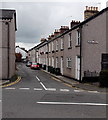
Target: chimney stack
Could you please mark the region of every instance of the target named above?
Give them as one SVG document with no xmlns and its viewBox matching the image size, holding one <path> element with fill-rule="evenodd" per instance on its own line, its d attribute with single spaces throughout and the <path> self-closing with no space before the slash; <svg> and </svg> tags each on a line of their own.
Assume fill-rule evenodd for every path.
<svg viewBox="0 0 108 120">
<path fill-rule="evenodd" d="M 48 40 L 51 40 L 51 35 L 49 35 L 48 38 Z"/>
<path fill-rule="evenodd" d="M 70 29 L 69 28 L 68 26 L 61 26 L 60 30 L 59 28 L 60 32 L 61 33 L 62 33 Z"/>
<path fill-rule="evenodd" d="M 80 21 L 78 21 L 72 20 L 71 24 L 71 28 L 74 26 L 78 25 L 79 23 L 80 25 Z"/>
<path fill-rule="evenodd" d="M 94 7 L 92 6 L 90 7 L 86 6 L 86 10 L 84 12 L 84 19 L 86 19 L 98 13 L 99 11 L 98 12 L 98 7 Z"/>
<path fill-rule="evenodd" d="M 45 38 L 40 38 L 42 39 L 39 41 L 43 42 L 47 40 Z"/>
<path fill-rule="evenodd" d="M 55 29 L 54 36 L 56 36 L 60 34 L 60 30 L 59 29 Z"/>
<path fill-rule="evenodd" d="M 52 40 L 50 39 L 54 38 L 54 34 L 52 32 L 52 34 L 48 36 L 48 40 Z"/>
<path fill-rule="evenodd" d="M 54 35 L 52 32 L 51 36 L 51 40 L 54 36 Z"/>
</svg>

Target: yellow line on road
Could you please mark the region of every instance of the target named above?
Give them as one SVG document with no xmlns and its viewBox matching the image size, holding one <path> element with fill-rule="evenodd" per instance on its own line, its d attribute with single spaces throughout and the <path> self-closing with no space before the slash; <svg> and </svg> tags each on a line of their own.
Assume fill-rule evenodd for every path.
<svg viewBox="0 0 108 120">
<path fill-rule="evenodd" d="M 57 80 L 55 81 L 62 82 L 60 80 L 54 77 L 51 78 L 55 80 Z"/>
<path fill-rule="evenodd" d="M 72 88 L 72 85 L 71 85 L 67 83 L 62 83 L 65 85 Z"/>
<path fill-rule="evenodd" d="M 3 88 L 6 87 L 13 85 L 17 83 L 21 80 L 21 77 L 19 75 L 16 81 L 6 85 L 0 86 L 1 87 Z"/>
</svg>

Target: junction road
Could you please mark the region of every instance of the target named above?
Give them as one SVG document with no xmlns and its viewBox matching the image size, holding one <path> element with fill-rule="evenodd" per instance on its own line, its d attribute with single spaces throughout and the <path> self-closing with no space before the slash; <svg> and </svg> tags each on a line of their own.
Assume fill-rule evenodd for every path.
<svg viewBox="0 0 108 120">
<path fill-rule="evenodd" d="M 20 82 L 9 87 L 3 88 L 2 91 L 2 100 L 0 100 L 0 105 L 2 101 L 2 114 L 3 118 L 74 118 L 106 118 L 106 106 L 107 108 L 106 99 L 106 94 L 104 93 L 98 93 L 85 91 L 75 88 L 73 88 L 53 77 L 51 75 L 44 72 L 40 70 L 31 70 L 28 66 L 27 68 L 25 64 L 21 63 L 22 64 L 18 64 L 18 73 L 21 77 L 21 81 Z"/>
</svg>

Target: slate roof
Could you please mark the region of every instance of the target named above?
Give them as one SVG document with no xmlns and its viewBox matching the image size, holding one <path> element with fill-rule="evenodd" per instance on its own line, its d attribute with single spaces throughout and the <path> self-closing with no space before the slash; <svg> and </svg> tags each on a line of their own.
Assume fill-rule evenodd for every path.
<svg viewBox="0 0 108 120">
<path fill-rule="evenodd" d="M 15 28 L 17 31 L 16 24 L 16 11 L 15 10 L 7 9 L 0 9 L 0 19 L 13 19 L 13 15 L 15 19 Z"/>
<path fill-rule="evenodd" d="M 0 9 L 0 18 L 3 19 L 12 19 L 13 18 L 13 14 L 17 13 L 15 11 L 15 10 L 4 9 Z"/>
</svg>

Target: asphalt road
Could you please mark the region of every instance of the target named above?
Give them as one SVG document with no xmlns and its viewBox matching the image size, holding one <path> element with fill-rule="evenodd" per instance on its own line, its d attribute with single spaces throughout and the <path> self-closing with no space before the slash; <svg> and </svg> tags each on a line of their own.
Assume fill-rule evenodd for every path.
<svg viewBox="0 0 108 120">
<path fill-rule="evenodd" d="M 106 118 L 107 111 L 106 110 L 106 94 L 104 93 L 90 93 L 87 91 L 80 90 L 76 88 L 72 88 L 66 84 L 65 84 L 57 79 L 53 78 L 53 77 L 43 71 L 39 70 L 32 70 L 28 67 L 25 66 L 25 64 L 18 64 L 18 73 L 22 78 L 20 82 L 16 84 L 9 87 L 5 88 L 2 89 L 2 99 L 0 103 L 2 102 L 2 117 L 5 118 L 74 118 L 72 119 L 79 118 Z"/>
</svg>

